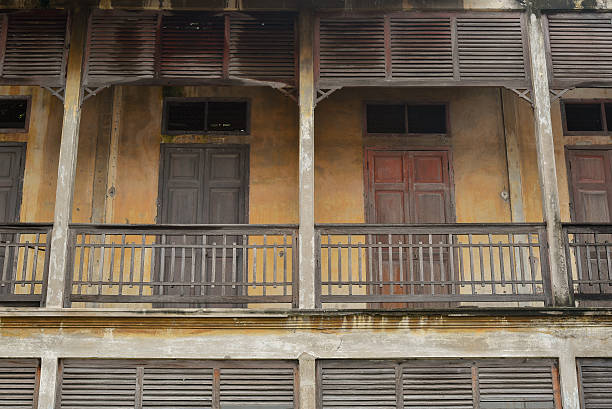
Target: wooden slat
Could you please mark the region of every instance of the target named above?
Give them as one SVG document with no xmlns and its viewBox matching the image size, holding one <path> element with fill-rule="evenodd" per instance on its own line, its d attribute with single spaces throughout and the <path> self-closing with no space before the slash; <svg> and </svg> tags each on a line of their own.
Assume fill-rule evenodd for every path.
<svg viewBox="0 0 612 409">
<path fill-rule="evenodd" d="M 612 18 L 611 14 L 579 13 L 573 14 L 553 14 L 548 16 L 548 30 L 552 69 L 555 83 L 559 81 L 577 83 L 584 81 L 594 81 L 599 82 L 612 80 Z"/>
<path fill-rule="evenodd" d="M 1 72 L 2 78 L 14 81 L 32 82 L 49 85 L 61 85 L 64 80 L 66 42 L 67 14 L 63 11 L 49 10 L 51 11 L 32 11 L 9 14 L 4 57 Z"/>
<path fill-rule="evenodd" d="M 442 408 L 473 408 L 472 368 L 469 362 L 451 362 L 440 365 L 435 362 L 424 361 L 420 363 L 412 362 L 402 368 L 403 408 L 425 408 L 429 407 Z"/>
<path fill-rule="evenodd" d="M 293 82 L 295 78 L 295 53 L 296 49 L 295 38 L 295 19 L 293 15 L 269 13 L 265 14 L 255 14 L 240 16 L 230 15 L 229 66 L 229 75 L 242 78 Z"/>
<path fill-rule="evenodd" d="M 267 368 L 263 369 L 251 368 L 220 368 L 220 398 L 221 408 L 228 409 L 236 409 L 248 407 L 260 407 L 274 409 L 285 409 L 294 407 L 294 370 L 290 368 Z"/>
<path fill-rule="evenodd" d="M 155 366 L 144 368 L 143 385 L 142 408 L 166 408 L 170 407 L 185 408 L 212 408 L 213 382 L 213 370 L 209 368 L 171 368 Z"/>
<path fill-rule="evenodd" d="M 582 400 L 581 404 L 583 409 L 592 409 L 609 408 L 612 404 L 612 359 L 579 359 L 578 363 L 580 382 Z"/>
<path fill-rule="evenodd" d="M 392 78 L 411 78 L 415 79 L 436 78 L 453 79 L 453 65 L 451 27 L 450 17 L 428 18 L 391 17 L 391 38 Z"/>
<path fill-rule="evenodd" d="M 524 79 L 526 74 L 522 27 L 520 16 L 513 16 L 503 17 L 479 17 L 473 16 L 457 18 L 458 55 L 460 78 L 464 80 Z"/>
<path fill-rule="evenodd" d="M 224 17 L 204 13 L 189 12 L 191 13 L 179 13 L 163 16 L 161 30 L 160 76 L 172 78 L 218 78 L 222 76 L 223 70 L 224 42 Z"/>
<path fill-rule="evenodd" d="M 36 395 L 38 388 L 39 374 L 39 362 L 35 359 L 0 359 L 0 408 L 23 409 L 35 409 Z"/>
</svg>

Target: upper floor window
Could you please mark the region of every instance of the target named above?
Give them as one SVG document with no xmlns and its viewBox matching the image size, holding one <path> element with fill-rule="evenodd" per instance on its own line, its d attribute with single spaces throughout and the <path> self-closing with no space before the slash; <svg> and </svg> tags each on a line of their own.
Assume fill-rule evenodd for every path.
<svg viewBox="0 0 612 409">
<path fill-rule="evenodd" d="M 27 132 L 29 120 L 30 102 L 30 98 L 26 96 L 0 96 L 0 132 L 8 133 L 13 132 Z"/>
<path fill-rule="evenodd" d="M 376 103 L 368 103 L 366 106 L 366 133 L 373 135 L 381 134 L 390 135 L 444 135 L 448 134 L 448 127 L 447 104 L 410 104 L 402 103 L 398 104 Z"/>
<path fill-rule="evenodd" d="M 182 134 L 249 134 L 249 103 L 244 100 L 214 100 L 198 98 L 166 98 L 164 106 L 163 130 L 165 134 L 173 135 Z"/>
<path fill-rule="evenodd" d="M 562 110 L 564 133 L 567 135 L 578 135 L 582 134 L 601 135 L 606 135 L 612 133 L 612 101 L 598 100 L 567 100 L 562 102 Z"/>
</svg>

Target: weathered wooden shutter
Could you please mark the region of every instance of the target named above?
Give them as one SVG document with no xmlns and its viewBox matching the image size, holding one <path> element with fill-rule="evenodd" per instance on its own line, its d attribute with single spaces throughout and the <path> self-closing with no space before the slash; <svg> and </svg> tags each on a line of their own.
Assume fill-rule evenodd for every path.
<svg viewBox="0 0 612 409">
<path fill-rule="evenodd" d="M 64 409 L 91 408 L 97 407 L 107 409 L 132 408 L 136 405 L 137 367 L 128 361 L 110 361 L 91 359 L 89 360 L 63 360 L 60 399 L 60 408 Z"/>
<path fill-rule="evenodd" d="M 145 80 L 154 78 L 156 70 L 155 64 L 156 56 L 158 16 L 156 13 L 107 11 L 95 10 L 92 15 L 89 30 L 87 64 L 85 80 L 87 85 L 103 85 L 140 80 Z"/>
<path fill-rule="evenodd" d="M 434 407 L 439 408 L 471 408 L 473 404 L 473 390 L 472 367 L 468 362 L 447 362 L 423 361 L 419 362 L 414 361 L 402 367 L 403 408 L 412 408 Z"/>
<path fill-rule="evenodd" d="M 284 14 L 254 14 L 242 16 L 230 15 L 229 67 L 229 75 L 241 78 L 246 78 L 275 81 L 292 81 L 295 77 L 296 64 L 295 29 L 295 18 Z"/>
<path fill-rule="evenodd" d="M 395 409 L 397 404 L 396 379 L 396 366 L 393 362 L 369 361 L 322 361 L 320 365 L 320 383 L 321 409 L 344 408 L 366 408 Z"/>
<path fill-rule="evenodd" d="M 562 86 L 569 86 L 576 85 L 582 82 L 607 82 L 612 81 L 612 14 L 589 14 L 577 13 L 569 14 L 552 14 L 547 16 L 548 24 L 548 34 L 553 75 L 553 83 Z"/>
<path fill-rule="evenodd" d="M 581 409 L 586 409 L 609 408 L 612 404 L 612 359 L 578 359 L 578 366 L 580 386 L 581 404 Z"/>
<path fill-rule="evenodd" d="M 39 361 L 35 359 L 0 359 L 0 408 L 21 409 L 35 409 L 37 406 L 37 396 L 39 381 Z"/>
<path fill-rule="evenodd" d="M 456 21 L 457 27 L 457 41 L 459 68 L 459 73 L 462 80 L 482 81 L 503 80 L 520 80 L 526 78 L 523 25 L 520 16 L 516 15 L 500 16 L 494 16 L 479 17 L 475 16 L 463 17 L 457 17 Z"/>
<path fill-rule="evenodd" d="M 162 16 L 161 33 L 160 76 L 171 78 L 220 78 L 223 74 L 223 68 L 225 29 L 225 19 L 221 16 L 215 16 L 210 14 L 190 12 L 191 13 L 178 13 Z"/>
<path fill-rule="evenodd" d="M 415 18 L 397 17 L 391 16 L 390 21 L 391 49 L 392 63 L 392 78 L 409 78 L 413 79 L 438 78 L 453 79 L 453 69 L 452 34 L 450 17 Z"/>
<path fill-rule="evenodd" d="M 0 75 L 2 79 L 15 83 L 34 84 L 52 86 L 60 86 L 64 83 L 67 48 L 67 13 L 59 10 L 49 10 L 47 11 L 32 11 L 11 13 L 0 19 L 3 23 L 2 31 L 0 31 L 0 46 L 4 45 L 3 49 L 0 49 Z"/>
<path fill-rule="evenodd" d="M 142 408 L 159 408 L 163 407 L 182 408 L 212 408 L 213 390 L 213 368 L 186 367 L 172 368 L 161 366 L 156 367 L 154 363 L 152 367 L 147 366 L 143 369 L 142 392 Z"/>
<path fill-rule="evenodd" d="M 560 401 L 557 370 L 554 361 L 543 359 L 520 359 L 444 360 L 426 359 L 402 361 L 319 361 L 319 384 L 322 409 L 343 408 L 396 408 L 398 398 L 403 408 L 469 408 L 478 407 L 482 409 L 518 408 L 525 409 L 556 409 Z"/>
<path fill-rule="evenodd" d="M 350 79 L 377 78 L 384 79 L 386 75 L 385 48 L 385 26 L 383 17 L 373 17 L 360 19 L 320 18 L 319 31 L 319 74 L 321 79 L 331 79 L 335 78 Z"/>
<path fill-rule="evenodd" d="M 220 368 L 220 409 L 237 409 L 260 406 L 269 409 L 289 409 L 294 407 L 294 368 L 274 368 Z"/>
</svg>

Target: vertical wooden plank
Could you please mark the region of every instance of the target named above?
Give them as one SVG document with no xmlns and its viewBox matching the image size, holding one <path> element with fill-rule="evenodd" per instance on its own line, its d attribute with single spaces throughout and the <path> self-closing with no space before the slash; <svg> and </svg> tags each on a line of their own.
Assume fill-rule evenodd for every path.
<svg viewBox="0 0 612 409">
<path fill-rule="evenodd" d="M 55 356 L 43 356 L 41 360 L 41 365 L 40 378 L 45 380 L 39 385 L 38 401 L 37 409 L 49 409 L 59 407 L 60 402 L 57 398 L 58 395 L 60 378 L 59 376 L 58 358 Z"/>
<path fill-rule="evenodd" d="M 298 376 L 299 378 L 299 400 L 298 409 L 311 409 L 317 407 L 317 389 L 316 362 L 315 357 L 304 352 L 299 358 Z"/>
</svg>

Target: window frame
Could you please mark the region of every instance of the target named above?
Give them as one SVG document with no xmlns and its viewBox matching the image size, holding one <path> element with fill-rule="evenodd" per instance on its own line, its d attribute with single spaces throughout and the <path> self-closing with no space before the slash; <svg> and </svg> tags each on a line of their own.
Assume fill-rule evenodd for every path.
<svg viewBox="0 0 612 409">
<path fill-rule="evenodd" d="M 188 135 L 212 135 L 219 136 L 246 135 L 250 135 L 251 131 L 251 100 L 248 98 L 232 98 L 198 97 L 164 97 L 163 101 L 162 120 L 162 134 L 171 136 Z M 201 102 L 207 103 L 204 113 L 204 123 L 207 127 L 208 117 L 208 103 L 213 102 L 241 102 L 246 103 L 246 128 L 244 132 L 236 131 L 211 131 L 207 130 L 185 131 L 176 131 L 168 130 L 168 123 L 169 105 L 174 102 L 178 103 Z"/>
<path fill-rule="evenodd" d="M 612 99 L 603 99 L 562 99 L 560 102 L 561 115 L 563 130 L 563 135 L 568 136 L 607 136 L 612 135 L 612 131 L 607 123 L 605 108 L 605 103 L 612 104 Z M 566 104 L 600 104 L 600 110 L 601 120 L 603 130 L 599 131 L 569 131 L 567 125 Z"/>
<path fill-rule="evenodd" d="M 384 137 L 388 138 L 399 137 L 406 138 L 427 137 L 432 138 L 441 137 L 445 138 L 451 136 L 450 113 L 450 105 L 449 101 L 435 101 L 391 100 L 365 100 L 362 108 L 363 118 L 362 128 L 364 136 L 369 137 Z M 368 126 L 367 109 L 368 105 L 404 105 L 405 133 L 374 133 L 368 132 Z M 408 111 L 407 106 L 427 106 L 445 106 L 445 121 L 446 133 L 419 133 L 409 132 Z"/>
<path fill-rule="evenodd" d="M 25 124 L 23 128 L 4 128 L 0 126 L 0 133 L 29 133 L 29 127 L 31 114 L 32 96 L 30 95 L 0 95 L 0 100 L 26 100 L 26 113 Z"/>
</svg>

